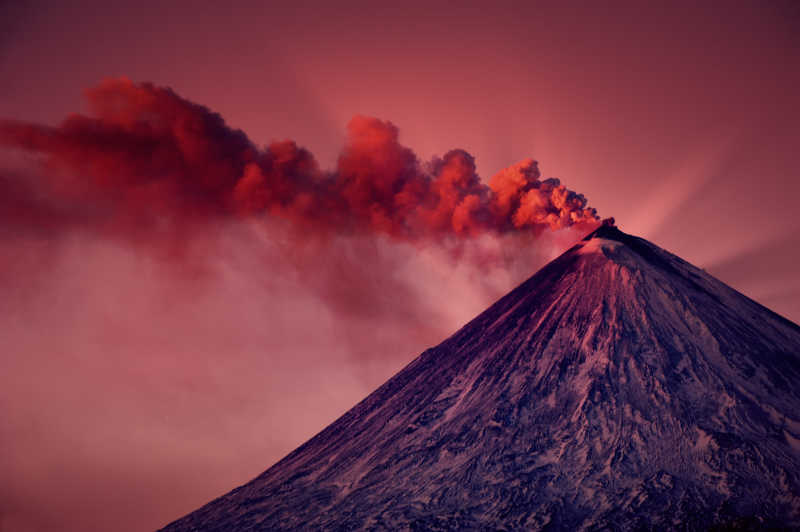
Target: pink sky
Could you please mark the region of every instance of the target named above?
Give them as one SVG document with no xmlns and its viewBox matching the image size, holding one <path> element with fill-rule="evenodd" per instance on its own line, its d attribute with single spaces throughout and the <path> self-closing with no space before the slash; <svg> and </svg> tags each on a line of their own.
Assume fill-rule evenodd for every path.
<svg viewBox="0 0 800 532">
<path fill-rule="evenodd" d="M 796 163 L 800 117 L 800 12 L 794 2 L 710 3 L 703 7 L 633 2 L 605 7 L 558 3 L 473 4 L 457 6 L 427 1 L 378 8 L 368 3 L 247 4 L 177 3 L 37 2 L 0 6 L 0 117 L 55 126 L 72 112 L 88 113 L 83 91 L 112 76 L 152 82 L 216 112 L 259 145 L 290 138 L 311 151 L 323 168 L 332 169 L 345 141 L 347 123 L 356 113 L 391 121 L 423 162 L 457 147 L 471 152 L 485 184 L 499 170 L 533 156 L 545 177 L 559 177 L 567 187 L 585 195 L 601 216 L 614 216 L 623 231 L 642 236 L 696 264 L 791 320 L 800 322 L 800 242 L 796 198 L 800 192 Z M 423 349 L 438 342 L 578 236 L 574 233 L 549 235 L 533 243 L 510 237 L 488 237 L 471 242 L 459 257 L 436 245 L 419 247 L 381 239 L 341 238 L 311 247 L 280 240 L 281 230 L 228 221 L 188 237 L 181 261 L 165 260 L 162 252 L 76 231 L 47 241 L 1 232 L 5 299 L 0 305 L 0 326 L 6 347 L 0 358 L 0 530 L 152 530 L 253 477 L 355 403 Z M 28 168 L 28 155 L 0 151 L 0 170 Z"/>
</svg>

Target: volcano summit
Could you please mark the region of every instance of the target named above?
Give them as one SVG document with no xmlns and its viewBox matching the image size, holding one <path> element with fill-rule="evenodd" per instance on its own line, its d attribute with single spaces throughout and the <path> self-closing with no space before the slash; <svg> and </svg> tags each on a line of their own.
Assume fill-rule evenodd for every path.
<svg viewBox="0 0 800 532">
<path fill-rule="evenodd" d="M 255 479 L 164 528 L 169 531 L 319 529 L 664 530 L 705 530 L 711 528 L 800 528 L 800 328 L 681 259 L 640 238 L 605 224 L 539 271 L 438 346 L 428 350 L 339 419 Z"/>
</svg>

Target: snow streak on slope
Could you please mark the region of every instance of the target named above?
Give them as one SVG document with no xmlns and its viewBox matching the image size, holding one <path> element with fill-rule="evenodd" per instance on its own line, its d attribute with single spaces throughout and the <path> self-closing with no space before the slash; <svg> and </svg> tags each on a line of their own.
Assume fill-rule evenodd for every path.
<svg viewBox="0 0 800 532">
<path fill-rule="evenodd" d="M 758 524 L 800 526 L 800 328 L 742 295 L 702 271 L 647 242 L 605 225 L 534 275 L 440 345 L 428 350 L 349 412 L 256 479 L 168 526 L 166 530 L 384 529 L 549 529 L 558 530 L 705 529 L 716 524 Z"/>
</svg>

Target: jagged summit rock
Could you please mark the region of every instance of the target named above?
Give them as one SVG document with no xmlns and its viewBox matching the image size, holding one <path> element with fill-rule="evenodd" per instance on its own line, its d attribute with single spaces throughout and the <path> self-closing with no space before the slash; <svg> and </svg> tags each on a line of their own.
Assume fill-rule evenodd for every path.
<svg viewBox="0 0 800 532">
<path fill-rule="evenodd" d="M 164 528 L 169 531 L 329 529 L 498 530 L 703 530 L 713 527 L 800 527 L 800 328 L 697 268 L 641 238 L 626 234 L 607 222 L 437 346 L 429 349 L 343 416 L 258 477 Z"/>
</svg>

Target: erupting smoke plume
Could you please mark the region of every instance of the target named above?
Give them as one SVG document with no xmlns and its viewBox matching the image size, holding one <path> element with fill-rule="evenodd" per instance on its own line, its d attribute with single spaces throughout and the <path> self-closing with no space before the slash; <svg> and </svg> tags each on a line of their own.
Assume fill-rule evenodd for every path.
<svg viewBox="0 0 800 532">
<path fill-rule="evenodd" d="M 0 318 L 3 354 L 0 358 L 0 432 L 6 445 L 0 459 L 0 529 L 33 530 L 149 529 L 187 511 L 274 461 L 353 404 L 424 348 L 436 343 L 599 222 L 584 198 L 552 179 L 541 179 L 535 160 L 525 160 L 482 183 L 471 155 L 459 149 L 424 163 L 400 142 L 394 124 L 358 115 L 349 122 L 347 140 L 334 169 L 322 171 L 310 152 L 287 140 L 259 149 L 242 132 L 229 128 L 220 116 L 163 88 L 113 79 L 87 92 L 91 116 L 70 115 L 58 127 L 0 121 Z M 150 510 L 147 516 L 129 504 L 133 497 Z"/>
<path fill-rule="evenodd" d="M 2 183 L 21 206 L 4 215 L 27 225 L 30 209 L 38 209 L 57 225 L 66 219 L 109 227 L 161 227 L 165 223 L 201 221 L 220 216 L 247 217 L 264 213 L 289 220 L 298 226 L 346 234 L 366 232 L 408 240 L 526 231 L 536 234 L 546 228 L 556 229 L 573 226 L 586 230 L 597 224 L 596 210 L 588 207 L 586 199 L 552 178 L 541 180 L 536 161 L 528 159 L 499 172 L 485 186 L 477 175 L 473 156 L 462 150 L 454 150 L 424 165 L 410 149 L 398 143 L 398 129 L 392 123 L 358 115 L 349 122 L 347 142 L 333 171 L 321 171 L 312 154 L 290 141 L 274 142 L 263 150 L 256 147 L 241 131 L 230 129 L 220 116 L 175 94 L 172 90 L 147 83 L 136 84 L 126 79 L 113 79 L 86 92 L 93 116 L 71 115 L 58 127 L 6 121 L 0 123 L 0 142 L 7 146 L 43 155 L 48 182 L 38 184 L 34 195 L 25 185 Z"/>
</svg>

